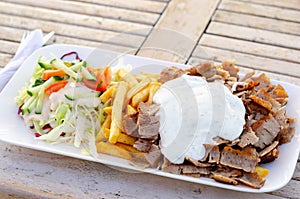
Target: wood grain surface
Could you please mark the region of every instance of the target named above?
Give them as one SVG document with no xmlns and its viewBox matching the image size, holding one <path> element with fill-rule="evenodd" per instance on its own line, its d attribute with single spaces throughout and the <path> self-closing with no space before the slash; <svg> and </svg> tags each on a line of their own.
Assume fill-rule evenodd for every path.
<svg viewBox="0 0 300 199">
<path fill-rule="evenodd" d="M 272 78 L 300 85 L 300 0 L 168 0 L 113 0 L 109 1 L 103 0 L 1 0 L 0 5 L 0 71 L 10 61 L 17 49 L 22 36 L 25 31 L 40 28 L 45 34 L 55 30 L 55 43 L 74 44 L 93 47 L 98 47 L 142 56 L 194 65 L 204 61 L 210 61 L 219 62 L 225 59 L 236 59 L 238 65 L 244 73 L 254 69 L 265 73 Z M 238 192 L 185 182 L 146 174 L 122 172 L 100 164 L 28 149 L 0 142 L 0 198 L 214 198 L 248 198 L 267 199 L 300 198 L 300 157 L 292 179 L 285 187 L 270 193 L 256 194 Z"/>
</svg>

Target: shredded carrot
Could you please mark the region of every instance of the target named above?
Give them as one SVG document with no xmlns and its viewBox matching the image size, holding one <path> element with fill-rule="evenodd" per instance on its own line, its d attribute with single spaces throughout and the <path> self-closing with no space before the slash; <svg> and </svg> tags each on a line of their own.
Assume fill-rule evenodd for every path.
<svg viewBox="0 0 300 199">
<path fill-rule="evenodd" d="M 42 75 L 41 78 L 43 80 L 47 80 L 52 77 L 54 76 L 58 76 L 61 77 L 67 74 L 62 70 L 45 70 Z"/>
<path fill-rule="evenodd" d="M 49 95 L 54 92 L 56 92 L 65 87 L 65 85 L 69 82 L 65 80 L 61 80 L 63 81 L 58 81 L 52 84 L 48 87 L 45 89 L 45 93 L 48 95 Z"/>
</svg>

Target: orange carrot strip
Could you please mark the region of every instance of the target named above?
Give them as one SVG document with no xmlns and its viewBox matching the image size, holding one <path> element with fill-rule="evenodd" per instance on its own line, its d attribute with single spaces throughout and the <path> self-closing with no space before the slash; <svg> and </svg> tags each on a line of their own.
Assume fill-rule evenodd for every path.
<svg viewBox="0 0 300 199">
<path fill-rule="evenodd" d="M 56 92 L 65 87 L 65 85 L 69 82 L 66 80 L 61 80 L 63 81 L 58 81 L 52 84 L 48 87 L 45 89 L 45 93 L 48 95 L 49 95 L 54 92 Z"/>
<path fill-rule="evenodd" d="M 47 80 L 52 77 L 54 76 L 58 76 L 60 77 L 66 75 L 66 73 L 62 70 L 45 70 L 42 75 L 41 78 L 43 80 Z"/>
</svg>

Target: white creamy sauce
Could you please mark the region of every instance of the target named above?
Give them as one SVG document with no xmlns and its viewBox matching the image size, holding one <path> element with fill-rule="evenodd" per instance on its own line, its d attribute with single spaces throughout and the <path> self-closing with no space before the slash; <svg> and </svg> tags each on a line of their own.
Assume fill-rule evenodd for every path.
<svg viewBox="0 0 300 199">
<path fill-rule="evenodd" d="M 161 105 L 158 113 L 160 116 L 160 133 L 161 139 L 160 144 L 162 153 L 170 162 L 178 164 L 183 163 L 185 157 L 189 157 L 198 160 L 202 159 L 206 153 L 203 144 L 216 144 L 213 138 L 217 136 L 231 141 L 239 137 L 243 129 L 245 112 L 244 106 L 241 100 L 230 92 L 230 90 L 221 83 L 217 82 L 207 83 L 203 78 L 194 76 L 183 75 L 182 77 L 169 81 L 162 85 L 154 96 L 154 102 Z"/>
</svg>

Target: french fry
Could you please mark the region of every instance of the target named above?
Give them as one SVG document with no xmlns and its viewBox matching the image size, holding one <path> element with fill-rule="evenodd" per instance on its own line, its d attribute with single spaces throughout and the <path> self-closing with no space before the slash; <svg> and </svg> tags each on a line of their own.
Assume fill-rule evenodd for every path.
<svg viewBox="0 0 300 199">
<path fill-rule="evenodd" d="M 269 174 L 269 170 L 265 168 L 258 166 L 256 166 L 255 171 L 260 177 L 264 178 Z"/>
<path fill-rule="evenodd" d="M 98 142 L 104 140 L 105 138 L 109 138 L 105 136 L 105 129 L 109 129 L 110 128 L 111 120 L 111 115 L 108 115 L 105 120 L 101 126 L 100 130 L 96 137 L 96 141 Z"/>
<path fill-rule="evenodd" d="M 112 111 L 112 106 L 108 106 L 108 107 L 103 108 L 103 111 L 109 115 L 111 115 Z"/>
<path fill-rule="evenodd" d="M 99 142 L 105 140 L 106 138 L 103 132 L 100 130 L 96 136 L 96 142 Z"/>
<path fill-rule="evenodd" d="M 117 141 L 121 132 L 121 130 L 116 124 L 115 120 L 112 120 L 111 125 L 110 131 L 109 134 L 109 142 L 113 144 L 115 144 Z"/>
<path fill-rule="evenodd" d="M 153 97 L 155 93 L 159 88 L 161 85 L 161 83 L 155 82 L 151 82 L 150 85 L 149 95 L 148 100 L 147 102 L 151 104 L 153 103 Z"/>
<path fill-rule="evenodd" d="M 129 73 L 125 75 L 122 79 L 128 83 L 130 88 L 134 87 L 137 83 L 138 85 L 138 82 L 134 75 Z"/>
<path fill-rule="evenodd" d="M 113 95 L 115 91 L 116 87 L 116 85 L 114 85 L 110 87 L 100 96 L 100 100 L 104 103 L 106 102 L 111 98 L 112 98 Z"/>
<path fill-rule="evenodd" d="M 117 145 L 112 144 L 107 142 L 99 142 L 96 144 L 97 152 L 100 153 L 101 153 L 122 158 L 129 160 L 131 160 L 131 157 L 130 152 L 129 152 L 123 148 Z"/>
<path fill-rule="evenodd" d="M 114 144 L 122 148 L 131 153 L 141 154 L 145 154 L 143 152 L 139 151 L 132 146 L 126 144 L 120 143 L 118 143 Z"/>
<path fill-rule="evenodd" d="M 117 86 L 113 103 L 111 116 L 112 116 L 111 120 L 111 125 L 109 137 L 109 142 L 114 144 L 115 143 L 116 143 L 119 136 L 121 132 L 122 123 L 122 119 L 123 109 L 125 99 L 127 91 L 128 85 L 126 82 L 122 81 L 120 81 Z"/>
<path fill-rule="evenodd" d="M 129 70 L 124 68 L 119 68 L 116 72 L 116 79 L 117 81 L 120 80 L 129 73 Z"/>
<path fill-rule="evenodd" d="M 126 134 L 122 133 L 120 133 L 120 134 L 117 141 L 119 143 L 123 143 L 128 145 L 132 145 L 131 146 L 135 143 L 135 138 Z"/>
<path fill-rule="evenodd" d="M 109 128 L 105 128 L 104 130 L 104 134 L 105 138 L 109 138 L 110 134 L 110 129 Z"/>
<path fill-rule="evenodd" d="M 158 79 L 160 75 L 161 74 L 155 73 L 151 73 L 143 71 L 142 70 L 141 74 L 146 76 L 152 78 Z"/>
<path fill-rule="evenodd" d="M 145 79 L 149 79 L 147 76 L 140 73 L 141 74 L 135 74 L 135 77 L 137 80 L 139 82 L 143 81 Z"/>
<path fill-rule="evenodd" d="M 127 115 L 134 115 L 138 112 L 137 111 L 135 108 L 128 104 L 127 107 Z"/>
<path fill-rule="evenodd" d="M 133 107 L 137 107 L 138 106 L 140 102 L 144 102 L 148 99 L 149 95 L 150 87 L 148 86 L 146 87 L 142 90 L 134 95 L 132 98 L 131 104 Z"/>
<path fill-rule="evenodd" d="M 129 90 L 127 94 L 127 100 L 129 100 L 137 93 L 146 87 L 147 87 L 150 81 L 148 78 L 146 78 L 144 79 Z"/>
</svg>

